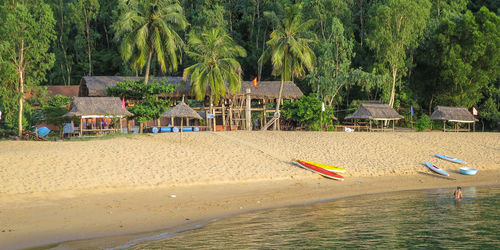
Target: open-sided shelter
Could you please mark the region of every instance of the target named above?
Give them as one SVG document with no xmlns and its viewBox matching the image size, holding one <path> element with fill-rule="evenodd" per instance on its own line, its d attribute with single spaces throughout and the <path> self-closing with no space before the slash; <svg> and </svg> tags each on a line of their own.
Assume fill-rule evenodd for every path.
<svg viewBox="0 0 500 250">
<path fill-rule="evenodd" d="M 242 81 L 240 91 L 234 94 L 230 94 L 226 91 L 228 94 L 225 99 L 221 99 L 219 103 L 212 106 L 208 104 L 209 94 L 207 90 L 205 101 L 205 107 L 192 107 L 197 111 L 212 115 L 205 115 L 206 124 L 211 124 L 212 129 L 230 130 L 237 129 L 246 129 L 247 126 L 245 122 L 249 117 L 247 110 L 250 110 L 250 115 L 254 112 L 262 113 L 261 117 L 260 126 L 265 124 L 269 113 L 274 113 L 274 109 L 265 107 L 267 103 L 275 103 L 279 95 L 280 81 L 262 81 L 257 83 L 257 87 L 255 87 L 252 81 Z M 90 97 L 107 96 L 107 87 L 116 86 L 116 82 L 128 80 L 139 81 L 143 79 L 142 77 L 114 76 L 84 76 L 80 82 L 79 93 L 79 97 Z M 184 82 L 182 77 L 152 77 L 149 81 L 165 82 L 169 84 L 173 84 L 177 86 L 173 93 L 167 95 L 164 97 L 173 100 L 179 100 L 184 96 L 194 99 L 194 93 L 191 92 L 191 87 L 190 82 Z M 293 100 L 298 99 L 304 94 L 293 82 L 289 81 L 284 83 L 282 94 L 283 99 Z M 248 108 L 247 102 L 253 104 Z M 246 93 L 249 88 L 250 94 Z M 211 121 L 209 117 L 214 117 Z"/>
<path fill-rule="evenodd" d="M 443 131 L 446 131 L 446 122 L 452 122 L 454 126 L 454 131 L 470 131 L 470 125 L 475 123 L 478 120 L 464 107 L 457 107 L 441 106 L 437 106 L 434 111 L 431 115 L 429 120 L 436 120 L 443 121 Z M 459 129 L 460 124 L 467 124 L 467 129 Z"/>
<path fill-rule="evenodd" d="M 131 113 L 122 106 L 122 101 L 117 97 L 74 97 L 70 106 L 70 111 L 63 116 L 68 117 L 80 117 L 80 126 L 79 135 L 81 136 L 84 131 L 93 132 L 116 131 L 122 131 L 122 119 L 127 116 L 133 116 L 133 114 Z M 84 119 L 102 119 L 105 118 L 120 118 L 119 127 L 109 128 L 106 129 L 102 127 L 98 129 L 93 127 L 88 129 L 83 127 L 83 123 Z"/>
<path fill-rule="evenodd" d="M 355 121 L 358 120 L 369 120 L 369 131 L 375 131 L 379 130 L 383 131 L 386 130 L 384 123 L 392 121 L 393 123 L 392 130 L 394 130 L 394 125 L 395 121 L 402 119 L 403 117 L 387 104 L 375 103 L 365 103 L 360 105 L 356 111 L 351 115 L 344 119 L 350 119 Z M 380 127 L 372 127 L 372 121 L 381 121 Z"/>
</svg>

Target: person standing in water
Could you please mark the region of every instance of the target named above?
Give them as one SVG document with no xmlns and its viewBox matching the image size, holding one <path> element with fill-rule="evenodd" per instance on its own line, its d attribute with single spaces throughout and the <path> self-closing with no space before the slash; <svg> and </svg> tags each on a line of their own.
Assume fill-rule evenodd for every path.
<svg viewBox="0 0 500 250">
<path fill-rule="evenodd" d="M 462 196 L 462 192 L 461 187 L 457 187 L 455 191 L 454 192 L 454 198 L 457 199 L 461 199 L 463 195 Z"/>
</svg>

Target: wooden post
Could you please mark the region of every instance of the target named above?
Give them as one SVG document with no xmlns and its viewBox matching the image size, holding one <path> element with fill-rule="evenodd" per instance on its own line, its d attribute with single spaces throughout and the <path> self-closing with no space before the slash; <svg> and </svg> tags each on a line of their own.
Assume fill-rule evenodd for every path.
<svg viewBox="0 0 500 250">
<path fill-rule="evenodd" d="M 123 123 L 123 119 L 121 116 L 120 118 L 120 133 L 123 133 L 123 126 L 122 121 Z"/>
<path fill-rule="evenodd" d="M 83 120 L 84 119 L 80 118 L 80 127 L 79 136 L 81 137 L 83 134 Z"/>
<path fill-rule="evenodd" d="M 446 121 L 447 120 L 443 120 L 443 132 L 446 132 L 446 127 L 445 129 Z"/>
<path fill-rule="evenodd" d="M 394 133 L 395 121 L 396 120 L 393 120 L 393 126 L 392 130 Z"/>
<path fill-rule="evenodd" d="M 266 122 L 266 101 L 264 98 L 262 102 L 263 108 L 263 115 L 260 122 L 261 122 L 261 128 L 263 127 Z"/>
<path fill-rule="evenodd" d="M 222 111 L 222 119 L 223 131 L 227 130 L 226 129 L 226 123 L 225 108 L 225 100 L 223 100 L 221 105 Z"/>
<path fill-rule="evenodd" d="M 252 130 L 251 125 L 251 92 L 250 88 L 247 88 L 246 91 L 246 116 L 245 114 L 246 120 L 246 130 L 250 131 Z"/>
<path fill-rule="evenodd" d="M 216 121 L 216 111 L 214 110 L 216 110 L 212 105 L 212 112 L 213 116 L 212 121 L 213 127 L 213 131 L 216 131 L 216 124 L 217 126 Z"/>
<path fill-rule="evenodd" d="M 233 103 L 231 99 L 229 102 L 229 118 L 230 130 L 232 130 L 233 122 Z"/>
</svg>

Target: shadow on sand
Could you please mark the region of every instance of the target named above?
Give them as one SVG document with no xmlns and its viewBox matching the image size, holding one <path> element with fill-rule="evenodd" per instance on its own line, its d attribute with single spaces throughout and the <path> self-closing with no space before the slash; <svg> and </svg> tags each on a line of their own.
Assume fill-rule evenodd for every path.
<svg viewBox="0 0 500 250">
<path fill-rule="evenodd" d="M 417 171 L 417 173 L 424 175 L 430 176 L 433 177 L 440 178 L 452 181 L 456 181 L 456 179 L 451 177 L 438 175 L 436 174 L 428 173 L 420 171 Z"/>
</svg>

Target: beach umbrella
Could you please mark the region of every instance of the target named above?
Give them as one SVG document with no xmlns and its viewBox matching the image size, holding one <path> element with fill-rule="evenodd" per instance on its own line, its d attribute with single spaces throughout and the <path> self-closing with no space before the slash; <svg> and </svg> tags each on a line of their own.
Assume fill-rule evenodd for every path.
<svg viewBox="0 0 500 250">
<path fill-rule="evenodd" d="M 196 111 L 191 108 L 185 103 L 183 98 L 182 101 L 178 104 L 177 105 L 161 114 L 162 117 L 173 118 L 177 118 L 175 117 L 181 118 L 181 122 L 180 135 L 182 141 L 183 122 L 184 118 L 188 119 L 192 118 L 195 119 L 199 119 L 201 120 L 202 118 Z"/>
</svg>

